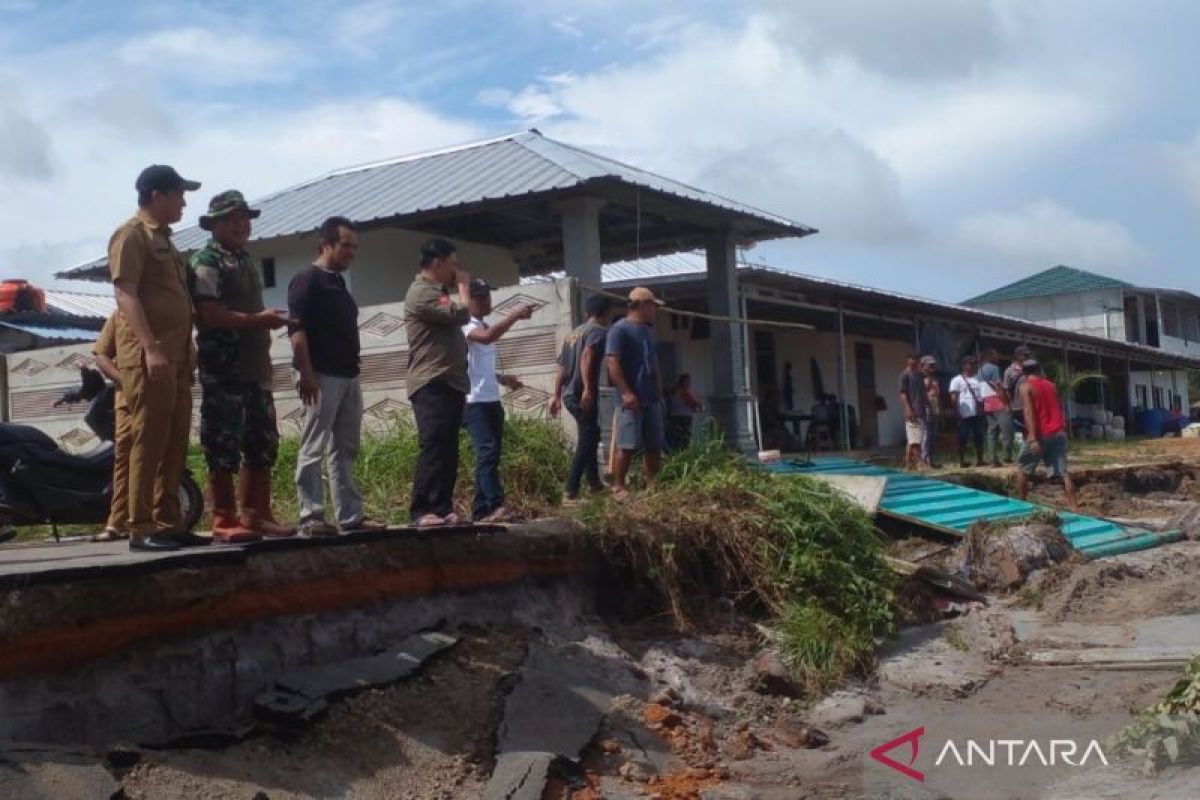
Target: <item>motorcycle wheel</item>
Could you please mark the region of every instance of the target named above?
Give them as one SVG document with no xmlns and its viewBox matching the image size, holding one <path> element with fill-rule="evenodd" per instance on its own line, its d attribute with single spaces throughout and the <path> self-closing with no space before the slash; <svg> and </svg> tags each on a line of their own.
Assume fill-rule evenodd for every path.
<svg viewBox="0 0 1200 800">
<path fill-rule="evenodd" d="M 185 530 L 192 531 L 199 522 L 204 510 L 204 496 L 202 490 L 196 482 L 190 471 L 185 471 L 181 479 L 179 491 L 179 498 L 182 521 Z"/>
</svg>

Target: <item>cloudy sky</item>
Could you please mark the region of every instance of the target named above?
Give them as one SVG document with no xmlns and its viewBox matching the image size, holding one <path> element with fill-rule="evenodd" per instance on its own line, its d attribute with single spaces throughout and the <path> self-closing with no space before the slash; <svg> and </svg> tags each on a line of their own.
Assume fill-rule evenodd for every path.
<svg viewBox="0 0 1200 800">
<path fill-rule="evenodd" d="M 1194 83 L 1200 72 L 1200 7 L 1183 0 L 1136 3 L 1101 0 L 798 0 L 651 2 L 636 0 L 500 0 L 185 2 L 106 3 L 0 0 L 0 274 L 47 280 L 50 273 L 100 254 L 109 233 L 132 209 L 132 179 L 147 162 L 167 162 L 206 184 L 184 221 L 192 221 L 210 191 L 236 186 L 255 197 L 342 166 L 529 128 L 683 180 L 821 229 L 817 237 L 760 246 L 751 255 L 776 266 L 954 301 L 1055 264 L 1066 263 L 1147 284 L 1195 289 L 1200 201 L 1200 111 Z"/>
</svg>

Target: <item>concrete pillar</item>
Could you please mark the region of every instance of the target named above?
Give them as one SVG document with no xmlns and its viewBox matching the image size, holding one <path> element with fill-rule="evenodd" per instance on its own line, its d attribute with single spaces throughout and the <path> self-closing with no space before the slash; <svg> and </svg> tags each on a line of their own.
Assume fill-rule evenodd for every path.
<svg viewBox="0 0 1200 800">
<path fill-rule="evenodd" d="M 563 246 L 563 266 L 567 275 L 576 279 L 584 288 L 585 293 L 588 288 L 599 289 L 602 283 L 602 264 L 599 217 L 604 201 L 589 197 L 580 197 L 562 201 L 559 205 Z M 575 299 L 574 321 L 577 325 L 583 321 L 582 299 L 578 294 Z"/>
<path fill-rule="evenodd" d="M 709 406 L 713 416 L 724 431 L 727 443 L 736 449 L 749 453 L 755 452 L 756 444 L 750 425 L 748 410 L 753 399 L 746 384 L 745 344 L 746 340 L 745 324 L 715 321 L 710 324 L 710 351 L 712 378 Z M 708 310 L 710 314 L 726 317 L 739 317 L 737 262 L 735 244 L 731 234 L 723 233 L 712 236 L 706 246 Z"/>
<path fill-rule="evenodd" d="M 843 450 L 849 451 L 851 447 L 849 419 L 849 414 L 847 368 L 846 345 L 844 319 L 844 311 L 840 301 L 837 307 L 838 331 L 837 341 L 838 389 L 838 396 L 840 408 L 840 430 Z"/>
<path fill-rule="evenodd" d="M 1148 343 L 1148 329 L 1145 306 L 1145 300 L 1143 295 L 1139 294 L 1136 298 L 1137 318 L 1137 342 L 1144 345 Z"/>
<path fill-rule="evenodd" d="M 1157 322 L 1158 344 L 1159 348 L 1165 350 L 1165 323 L 1159 293 L 1156 289 L 1154 293 L 1155 310 Z"/>
</svg>

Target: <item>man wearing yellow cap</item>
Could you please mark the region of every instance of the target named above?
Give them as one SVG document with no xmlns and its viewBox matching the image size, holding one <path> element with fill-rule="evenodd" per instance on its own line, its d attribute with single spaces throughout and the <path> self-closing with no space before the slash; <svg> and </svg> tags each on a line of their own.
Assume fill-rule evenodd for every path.
<svg viewBox="0 0 1200 800">
<path fill-rule="evenodd" d="M 618 398 L 613 427 L 613 497 L 621 501 L 627 495 L 626 478 L 634 454 L 639 450 L 644 451 L 646 478 L 651 481 L 658 472 L 665 443 L 662 401 L 663 394 L 658 365 L 657 343 L 653 331 L 653 323 L 658 307 L 664 304 L 648 288 L 637 287 L 628 294 L 628 314 L 609 329 L 606 342 L 606 361 L 610 382 L 617 390 Z"/>
</svg>

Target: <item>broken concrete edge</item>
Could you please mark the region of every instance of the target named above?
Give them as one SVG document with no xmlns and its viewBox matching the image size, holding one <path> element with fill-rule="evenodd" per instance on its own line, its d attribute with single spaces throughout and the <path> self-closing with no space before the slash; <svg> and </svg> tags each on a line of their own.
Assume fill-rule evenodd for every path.
<svg viewBox="0 0 1200 800">
<path fill-rule="evenodd" d="M 272 558 L 252 559 L 242 565 L 143 575 L 134 582 L 118 575 L 74 585 L 42 585 L 10 594 L 10 601 L 27 610 L 0 620 L 0 680 L 19 679 L 60 671 L 121 652 L 143 642 L 242 626 L 263 619 L 350 610 L 401 599 L 491 589 L 532 580 L 559 580 L 586 574 L 596 563 L 589 539 L 572 531 L 550 534 L 536 530 L 496 536 L 417 539 L 401 536 L 332 551 L 324 548 L 282 553 Z"/>
<path fill-rule="evenodd" d="M 376 656 L 348 660 L 291 670 L 275 680 L 272 687 L 258 696 L 254 703 L 255 714 L 271 722 L 295 725 L 309 722 L 328 709 L 330 702 L 371 688 L 389 685 L 414 675 L 432 658 L 456 645 L 462 638 L 439 632 L 421 632 L 407 638 L 395 648 Z"/>
</svg>

